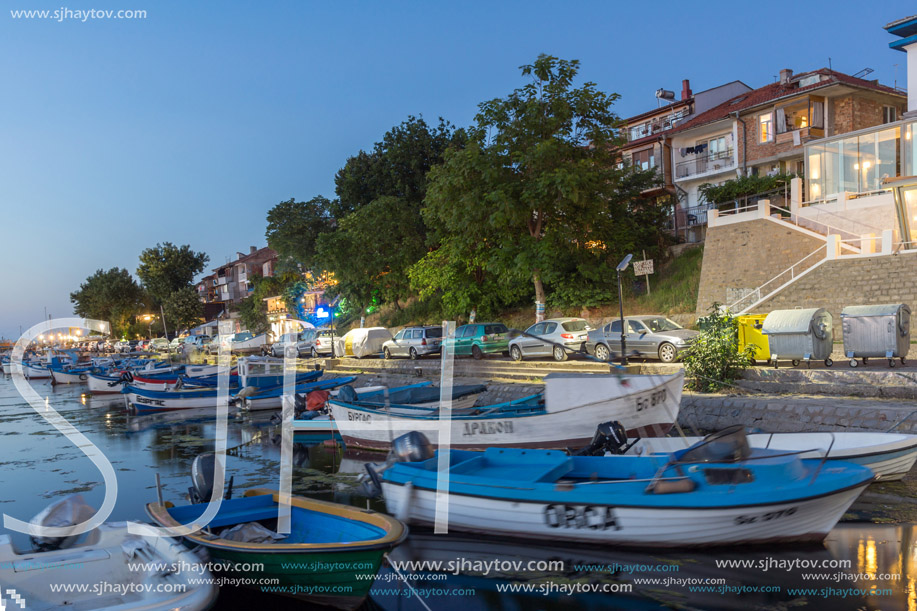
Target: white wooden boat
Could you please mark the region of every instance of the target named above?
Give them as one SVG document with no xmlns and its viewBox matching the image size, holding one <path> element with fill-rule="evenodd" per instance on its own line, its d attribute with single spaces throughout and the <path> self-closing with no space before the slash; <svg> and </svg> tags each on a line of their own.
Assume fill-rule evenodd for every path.
<svg viewBox="0 0 917 611">
<path fill-rule="evenodd" d="M 500 404 L 454 411 L 450 423 L 452 448 L 483 449 L 494 446 L 562 449 L 589 444 L 598 423 L 612 420 L 622 422 L 629 436 L 663 436 L 672 427 L 678 416 L 684 373 L 680 372 L 674 375 L 660 376 L 602 374 L 551 374 L 545 377 L 545 393 Z M 386 450 L 393 439 L 411 431 L 421 429 L 436 447 L 438 442 L 439 410 L 405 405 L 380 406 L 359 401 L 347 402 L 329 398 L 329 407 L 346 446 Z"/>
<path fill-rule="evenodd" d="M 456 530 L 533 539 L 651 547 L 685 547 L 821 541 L 875 477 L 869 468 L 841 461 L 825 468 L 822 461 L 782 452 L 749 448 L 740 428 L 710 437 L 693 447 L 671 455 L 568 456 L 558 451 L 491 448 L 483 452 L 448 450 L 448 528 Z M 389 466 L 382 472 L 381 487 L 389 512 L 408 523 L 434 525 L 436 518 L 439 455 Z M 423 443 L 408 442 L 414 448 L 423 448 Z"/>
<path fill-rule="evenodd" d="M 89 373 L 87 377 L 87 382 L 88 390 L 92 395 L 111 394 L 120 394 L 124 386 L 125 382 L 120 379 L 120 374 L 112 376 L 108 375 Z"/>
<path fill-rule="evenodd" d="M 15 592 L 27 610 L 89 609 L 164 611 L 175 609 L 206 609 L 212 605 L 217 595 L 217 588 L 212 581 L 213 577 L 194 552 L 172 538 L 144 537 L 128 533 L 126 522 L 104 524 L 80 537 L 73 537 L 60 542 L 60 548 L 43 551 L 23 551 L 15 549 L 9 535 L 0 535 L 0 581 L 8 610 L 20 608 L 10 592 Z M 74 588 L 53 591 L 48 584 L 85 585 L 86 591 L 81 593 Z M 66 526 L 58 521 L 47 525 Z"/>
<path fill-rule="evenodd" d="M 873 470 L 879 480 L 889 481 L 902 479 L 911 469 L 917 459 L 917 435 L 871 432 L 807 432 L 801 433 L 750 434 L 746 436 L 752 448 L 767 448 L 790 452 L 802 452 L 801 458 L 820 458 L 826 455 L 829 461 L 847 461 L 863 465 Z M 689 447 L 700 441 L 701 437 L 667 437 L 663 438 L 647 438 L 638 440 L 629 453 L 642 452 L 670 453 Z"/>
<path fill-rule="evenodd" d="M 47 379 L 51 379 L 51 371 L 46 367 L 24 362 L 22 364 L 23 373 L 26 378 L 30 380 Z"/>
<path fill-rule="evenodd" d="M 86 384 L 88 381 L 88 370 L 62 370 L 52 369 L 51 372 L 53 383 L 58 384 Z"/>
</svg>

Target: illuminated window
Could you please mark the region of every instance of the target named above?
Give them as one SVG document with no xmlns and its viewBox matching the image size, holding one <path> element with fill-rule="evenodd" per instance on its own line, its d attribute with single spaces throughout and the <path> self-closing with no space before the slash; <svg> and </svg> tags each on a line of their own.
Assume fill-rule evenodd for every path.
<svg viewBox="0 0 917 611">
<path fill-rule="evenodd" d="M 774 135 L 774 124 L 773 113 L 767 113 L 759 116 L 759 143 L 772 142 Z"/>
</svg>

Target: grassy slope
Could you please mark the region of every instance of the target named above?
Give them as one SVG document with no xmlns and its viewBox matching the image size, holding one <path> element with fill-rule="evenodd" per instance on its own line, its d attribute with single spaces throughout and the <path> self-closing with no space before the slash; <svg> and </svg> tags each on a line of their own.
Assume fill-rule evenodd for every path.
<svg viewBox="0 0 917 611">
<path fill-rule="evenodd" d="M 625 284 L 624 310 L 626 315 L 643 314 L 664 314 L 687 326 L 693 326 L 703 253 L 703 246 L 687 250 L 661 267 L 650 279 L 651 294 L 629 295 L 628 290 L 634 277 L 626 275 Z M 430 305 L 413 302 L 401 311 L 386 307 L 382 314 L 374 314 L 367 317 L 367 326 L 386 326 L 393 327 L 421 323 L 435 318 Z M 609 295 L 609 304 L 593 308 L 548 308 L 547 317 L 570 316 L 581 316 L 599 325 L 606 319 L 617 318 L 619 310 L 616 295 Z M 495 318 L 513 328 L 525 328 L 534 322 L 534 307 L 507 311 Z M 460 325 L 468 320 L 459 320 Z M 358 319 L 353 326 L 359 326 Z"/>
</svg>

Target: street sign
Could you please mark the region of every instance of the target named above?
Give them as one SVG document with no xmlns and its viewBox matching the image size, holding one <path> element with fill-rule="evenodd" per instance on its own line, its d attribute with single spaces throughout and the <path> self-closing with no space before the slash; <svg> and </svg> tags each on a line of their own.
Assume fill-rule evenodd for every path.
<svg viewBox="0 0 917 611">
<path fill-rule="evenodd" d="M 649 275 L 654 273 L 653 260 L 649 259 L 650 260 L 637 261 L 633 263 L 634 270 L 635 276 Z"/>
</svg>

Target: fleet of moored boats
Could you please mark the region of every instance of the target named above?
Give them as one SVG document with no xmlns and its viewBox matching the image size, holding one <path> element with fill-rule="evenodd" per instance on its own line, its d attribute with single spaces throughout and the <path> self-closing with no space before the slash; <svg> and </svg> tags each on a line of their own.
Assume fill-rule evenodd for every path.
<svg viewBox="0 0 917 611">
<path fill-rule="evenodd" d="M 185 543 L 128 534 L 125 524 L 105 524 L 87 535 L 40 541 L 33 550 L 14 550 L 8 536 L 0 536 L 0 580 L 32 595 L 29 603 L 53 608 L 62 603 L 37 581 L 13 567 L 46 560 L 66 564 L 106 556 L 99 568 L 111 579 L 183 582 L 188 576 L 178 572 L 138 575 L 123 568 L 132 559 L 197 558 L 190 547 L 206 549 L 210 558 L 224 562 L 222 572 L 250 577 L 234 568 L 261 562 L 264 574 L 320 603 L 353 608 L 364 599 L 385 554 L 407 537 L 407 524 L 429 526 L 444 518 L 452 530 L 541 541 L 657 548 L 821 541 L 868 485 L 877 479 L 901 479 L 917 461 L 917 436 L 888 433 L 833 433 L 749 434 L 738 426 L 703 438 L 664 437 L 677 421 L 684 374 L 661 376 L 612 374 L 550 374 L 545 379 L 545 392 L 489 405 L 479 405 L 485 385 L 452 386 L 450 399 L 441 405 L 442 390 L 424 382 L 398 387 L 353 388 L 354 377 L 325 378 L 319 369 L 291 374 L 294 431 L 334 434 L 348 447 L 390 451 L 384 464 L 367 464 L 366 494 L 381 494 L 392 516 L 293 495 L 287 507 L 277 490 L 253 489 L 231 499 L 232 480 L 217 512 L 205 528 L 184 536 Z M 61 384 L 85 384 L 92 395 L 122 395 L 127 409 L 140 413 L 216 411 L 221 396 L 237 411 L 282 410 L 286 393 L 283 360 L 262 357 L 240 358 L 221 384 L 219 366 L 184 366 L 138 357 L 81 359 L 77 352 L 33 355 L 19 363 L 0 357 L 3 373 Z M 190 505 L 161 500 L 147 505 L 148 516 L 159 526 L 174 527 L 198 521 L 214 499 L 214 473 L 223 474 L 211 453 L 194 461 Z M 186 598 L 115 595 L 92 600 L 106 608 L 206 608 L 216 597 L 214 585 L 188 586 Z M 57 526 L 78 523 L 80 501 L 69 496 L 35 518 L 39 522 L 53 515 Z M 324 562 L 347 568 L 334 571 L 281 569 L 292 562 L 318 567 Z M 448 494 L 447 516 L 438 514 L 437 494 Z M 289 532 L 277 533 L 281 523 L 289 523 Z"/>
</svg>

